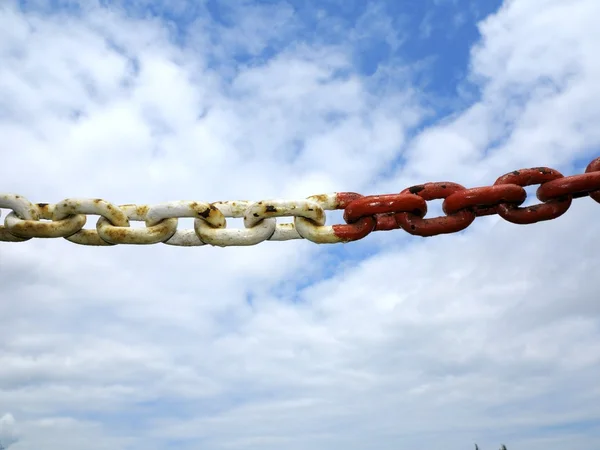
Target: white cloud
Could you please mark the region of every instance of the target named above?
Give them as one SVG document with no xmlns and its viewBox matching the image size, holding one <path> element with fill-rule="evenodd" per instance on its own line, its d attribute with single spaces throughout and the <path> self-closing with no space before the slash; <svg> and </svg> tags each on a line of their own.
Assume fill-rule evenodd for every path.
<svg viewBox="0 0 600 450">
<path fill-rule="evenodd" d="M 0 449 L 6 449 L 13 444 L 18 441 L 17 434 L 15 430 L 15 422 L 14 417 L 10 414 L 5 414 L 0 417 Z"/>
<path fill-rule="evenodd" d="M 595 104 L 600 92 L 595 81 L 600 74 L 600 66 L 594 56 L 599 33 L 593 19 L 600 9 L 597 2 L 582 0 L 568 3 L 558 1 L 508 2 L 495 14 L 490 16 L 480 24 L 482 39 L 472 51 L 470 78 L 481 85 L 481 99 L 441 125 L 427 129 L 414 140 L 407 151 L 408 164 L 400 169 L 394 178 L 406 177 L 411 181 L 448 178 L 459 172 L 461 185 L 488 184 L 498 176 L 518 168 L 540 166 L 552 166 L 567 173 L 574 170 L 571 166 L 573 160 L 592 156 L 600 141 L 600 133 L 592 124 L 597 122 L 600 111 Z M 462 167 L 471 167 L 465 172 Z"/>
<path fill-rule="evenodd" d="M 166 246 L 88 248 L 53 239 L 1 245 L 0 409 L 17 416 L 24 436 L 14 449 L 53 448 L 164 448 L 164 440 L 177 440 L 179 448 L 328 448 L 466 447 L 476 440 L 483 450 L 505 442 L 509 448 L 563 449 L 567 438 L 541 429 L 599 417 L 597 381 L 599 368 L 596 236 L 597 204 L 582 198 L 559 220 L 520 228 L 493 218 L 479 220 L 465 234 L 421 240 L 392 232 L 369 237 L 364 243 L 334 248 L 347 260 L 338 264 L 331 247 L 302 242 L 266 243 L 256 247 L 179 249 Z M 261 26 L 265 11 L 251 8 L 242 33 L 197 20 L 187 46 L 178 46 L 160 20 L 134 19 L 119 9 L 93 8 L 79 16 L 22 13 L 13 5 L 0 7 L 0 118 L 1 185 L 36 202 L 55 202 L 67 197 L 101 197 L 117 203 L 152 203 L 177 199 L 216 200 L 306 196 L 326 191 L 396 192 L 411 184 L 448 179 L 468 186 L 492 182 L 501 174 L 525 166 L 554 165 L 568 174 L 575 159 L 589 157 L 597 142 L 597 64 L 594 56 L 596 1 L 510 3 L 481 24 L 482 41 L 472 52 L 472 76 L 481 88 L 481 99 L 465 110 L 409 139 L 425 113 L 418 92 L 404 83 L 384 92 L 356 73 L 349 48 L 307 42 L 286 48 L 258 66 L 210 65 L 216 51 L 225 56 L 242 46 L 257 54 L 276 33 Z M 283 5 L 268 18 L 293 32 L 296 20 Z M 385 180 L 378 179 L 400 155 L 407 163 Z M 589 433 L 580 444 L 591 449 L 599 442 Z M 216 50 L 191 44 L 218 41 Z M 357 248 L 376 252 L 373 256 L 356 256 Z"/>
</svg>

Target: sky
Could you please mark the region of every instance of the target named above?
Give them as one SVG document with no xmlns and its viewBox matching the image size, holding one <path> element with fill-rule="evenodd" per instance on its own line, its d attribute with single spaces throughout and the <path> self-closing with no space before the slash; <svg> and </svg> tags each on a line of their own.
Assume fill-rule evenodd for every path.
<svg viewBox="0 0 600 450">
<path fill-rule="evenodd" d="M 399 230 L 373 233 L 356 243 L 324 245 L 298 240 L 243 247 L 174 247 L 169 245 L 85 247 L 57 238 L 0 244 L 0 441 L 11 450 L 320 449 L 470 449 L 528 449 L 600 448 L 600 335 L 598 203 L 582 197 L 558 220 L 518 226 L 496 216 L 480 218 L 462 233 L 421 238 Z M 492 184 L 499 176 L 520 168 L 548 166 L 568 175 L 579 173 L 600 153 L 600 63 L 598 56 L 600 3 L 595 0 L 397 0 L 215 1 L 4 0 L 0 5 L 0 192 L 20 194 L 33 202 L 56 203 L 66 198 L 101 198 L 116 204 L 153 204 L 174 200 L 302 199 L 315 194 L 349 191 L 365 195 L 393 193 L 428 181 L 452 181 L 468 187 Z M 327 213 L 327 224 L 343 223 L 341 210 Z M 428 218 L 441 212 L 441 201 L 431 201 Z M 179 228 L 192 228 L 192 219 L 180 219 Z M 526 205 L 535 203 L 535 187 L 531 187 Z M 230 219 L 227 226 L 243 227 L 242 219 Z M 94 228 L 97 217 L 90 216 L 85 228 Z"/>
</svg>

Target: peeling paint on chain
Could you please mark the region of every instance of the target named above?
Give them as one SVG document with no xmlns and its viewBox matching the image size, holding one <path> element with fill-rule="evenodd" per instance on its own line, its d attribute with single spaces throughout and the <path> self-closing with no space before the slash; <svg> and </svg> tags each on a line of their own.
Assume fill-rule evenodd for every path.
<svg viewBox="0 0 600 450">
<path fill-rule="evenodd" d="M 53 215 L 54 205 L 42 204 L 38 204 L 38 220 L 25 220 L 18 218 L 15 212 L 12 212 L 6 217 L 5 222 L 7 228 L 13 235 L 24 238 L 46 238 L 69 237 L 81 230 L 87 221 L 87 217 L 82 214 L 71 215 L 59 220 L 53 220 Z"/>
<path fill-rule="evenodd" d="M 305 218 L 321 226 L 325 224 L 326 218 L 324 210 L 319 203 L 309 200 L 270 200 L 268 201 L 261 201 L 250 205 L 244 213 L 244 224 L 247 228 L 251 228 L 255 226 L 263 220 L 267 218 L 281 217 L 288 216 Z"/>
<path fill-rule="evenodd" d="M 221 227 L 214 227 L 209 224 L 203 219 L 196 219 L 194 225 L 195 230 L 200 240 L 208 244 L 221 247 L 232 246 L 248 246 L 255 245 L 272 237 L 275 233 L 277 224 L 275 218 L 266 218 L 256 224 L 253 228 L 239 229 L 235 229 L 225 228 L 225 224 Z M 252 202 L 246 201 L 228 201 L 212 203 L 212 205 L 222 212 L 224 217 L 239 218 L 244 217 L 245 212 L 252 204 Z"/>
</svg>

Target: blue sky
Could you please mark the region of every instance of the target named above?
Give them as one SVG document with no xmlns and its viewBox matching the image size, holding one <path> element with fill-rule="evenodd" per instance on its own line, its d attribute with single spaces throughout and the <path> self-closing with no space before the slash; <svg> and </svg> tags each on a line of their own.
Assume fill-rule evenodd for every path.
<svg viewBox="0 0 600 450">
<path fill-rule="evenodd" d="M 0 440 L 20 436 L 10 449 L 302 449 L 474 448 L 553 449 L 598 447 L 600 350 L 598 238 L 594 234 L 600 211 L 591 199 L 579 199 L 559 220 L 520 227 L 494 217 L 482 218 L 461 233 L 421 239 L 399 231 L 381 232 L 349 245 L 317 245 L 307 241 L 269 242 L 246 248 L 146 246 L 85 247 L 55 239 L 0 244 L 0 317 Z M 597 18 L 600 6 L 596 0 L 427 1 L 59 1 L 6 1 L 0 8 L 0 192 L 15 192 L 35 202 L 57 202 L 65 198 L 103 198 L 116 204 L 193 200 L 300 198 L 329 192 L 391 193 L 428 181 L 453 181 L 468 187 L 491 184 L 501 175 L 524 167 L 551 166 L 566 175 L 579 172 L 598 154 L 600 107 Z M 327 224 L 342 223 L 342 211 L 327 212 Z M 428 217 L 441 213 L 441 201 L 429 202 Z M 228 227 L 243 227 L 242 219 L 228 219 Z M 529 188 L 528 205 L 535 202 L 535 188 Z M 192 220 L 183 219 L 178 227 L 192 228 Z M 90 216 L 85 228 L 94 228 L 95 217 Z"/>
</svg>

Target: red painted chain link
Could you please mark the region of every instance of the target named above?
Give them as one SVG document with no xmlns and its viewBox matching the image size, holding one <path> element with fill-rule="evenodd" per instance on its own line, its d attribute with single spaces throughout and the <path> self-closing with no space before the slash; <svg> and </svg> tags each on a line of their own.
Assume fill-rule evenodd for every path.
<svg viewBox="0 0 600 450">
<path fill-rule="evenodd" d="M 359 196 L 345 203 L 344 220 L 350 225 L 362 224 L 361 237 L 367 236 L 371 231 L 390 230 L 401 228 L 411 234 L 424 237 L 457 232 L 465 229 L 478 217 L 496 214 L 508 221 L 517 224 L 529 224 L 554 219 L 565 213 L 571 205 L 573 199 L 588 196 L 600 204 L 600 156 L 587 165 L 585 173 L 566 177 L 554 169 L 543 167 L 524 169 L 508 173 L 498 178 L 493 185 L 468 189 L 458 184 L 450 182 L 425 183 L 405 189 L 398 194 Z M 446 216 L 425 219 L 427 207 L 426 201 L 444 199 L 442 208 Z M 541 203 L 521 208 L 527 197 L 524 186 L 539 185 L 536 194 Z M 372 222 L 366 222 L 367 218 L 372 218 Z"/>
<path fill-rule="evenodd" d="M 457 192 L 446 198 L 443 204 L 443 209 L 446 214 L 454 214 L 463 209 L 472 207 L 477 217 L 495 214 L 498 206 L 507 203 L 518 205 L 522 204 L 525 200 L 527 195 L 525 190 L 519 185 L 498 185 L 487 187 L 472 188 Z"/>
<path fill-rule="evenodd" d="M 372 232 L 375 228 L 377 221 L 373 213 L 364 217 L 359 218 L 355 221 L 351 223 L 336 225 L 332 227 L 335 235 L 345 242 L 355 241 L 363 238 Z M 337 201 L 339 209 L 348 209 L 349 205 L 356 201 L 360 202 L 365 197 L 360 194 L 354 193 L 338 193 L 337 197 Z"/>
<path fill-rule="evenodd" d="M 516 224 L 530 224 L 553 219 L 559 217 L 567 211 L 571 204 L 571 198 L 559 198 L 547 202 L 522 208 L 512 205 L 506 204 L 498 205 L 498 213 L 503 219 Z M 532 168 L 530 169 L 524 169 L 505 174 L 496 180 L 495 185 L 509 185 L 528 186 L 537 184 L 541 185 L 564 177 L 561 173 L 553 169 L 545 168 Z"/>
<path fill-rule="evenodd" d="M 344 214 L 344 219 L 348 224 L 353 223 L 365 217 L 374 216 L 377 218 L 376 230 L 388 230 L 399 228 L 394 215 L 403 212 L 411 212 L 422 217 L 427 213 L 427 206 L 426 202 L 422 197 L 412 194 L 399 195 L 389 194 L 390 195 L 371 196 L 363 197 L 350 203 L 346 208 Z"/>
<path fill-rule="evenodd" d="M 600 172 L 592 172 L 568 177 L 564 177 L 544 184 L 539 187 L 536 194 L 539 199 L 544 202 L 561 198 L 580 198 L 598 190 L 600 186 Z"/>
<path fill-rule="evenodd" d="M 401 228 L 413 235 L 426 236 L 458 232 L 468 227 L 476 219 L 476 215 L 471 209 L 463 209 L 454 214 L 428 219 L 423 219 L 424 215 L 418 215 L 406 212 L 397 214 L 396 219 Z M 454 193 L 467 190 L 463 186 L 450 182 L 435 182 L 409 187 L 402 191 L 401 194 L 412 193 L 420 196 L 425 200 L 446 199 Z"/>
<path fill-rule="evenodd" d="M 597 158 L 591 162 L 587 167 L 585 172 L 587 173 L 596 172 L 600 172 L 600 158 Z M 597 202 L 600 203 L 600 190 L 594 192 L 590 192 L 589 196 Z"/>
</svg>

